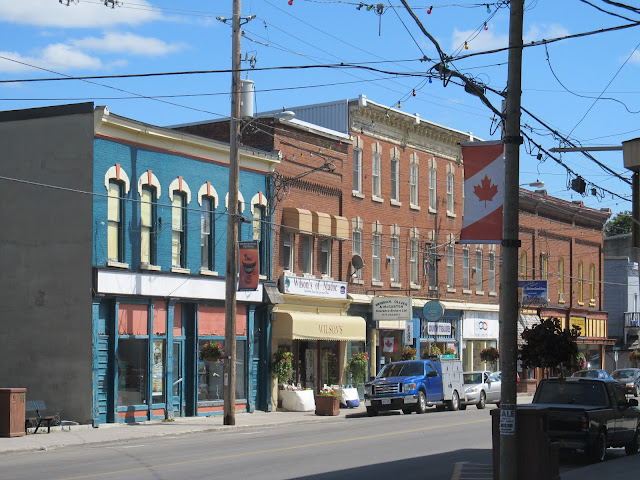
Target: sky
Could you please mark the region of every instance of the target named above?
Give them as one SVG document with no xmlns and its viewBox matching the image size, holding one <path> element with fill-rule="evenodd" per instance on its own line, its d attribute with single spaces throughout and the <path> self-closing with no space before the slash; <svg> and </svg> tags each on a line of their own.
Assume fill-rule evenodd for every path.
<svg viewBox="0 0 640 480">
<path fill-rule="evenodd" d="M 163 127 L 230 116 L 231 25 L 217 18 L 232 18 L 232 0 L 129 0 L 0 0 L 0 111 L 91 101 L 116 114 Z M 630 172 L 623 167 L 622 151 L 559 153 L 551 153 L 550 148 L 566 146 L 567 139 L 577 146 L 621 146 L 622 142 L 640 137 L 640 25 L 611 31 L 604 30 L 640 22 L 640 1 L 624 0 L 630 8 L 617 7 L 606 0 L 526 0 L 523 32 L 522 107 L 532 114 L 522 113 L 521 129 L 529 137 L 520 148 L 520 184 L 542 180 L 549 195 L 570 201 L 582 201 L 591 208 L 610 208 L 614 214 L 631 209 Z M 419 113 L 420 118 L 492 141 L 500 138 L 500 127 L 492 111 L 475 96 L 466 93 L 456 77 L 446 81 L 434 74 L 433 66 L 440 60 L 437 49 L 399 0 L 386 0 L 373 3 L 335 0 L 242 0 L 242 17 L 256 16 L 243 26 L 243 76 L 256 82 L 256 111 L 356 98 L 362 93 L 375 102 L 412 114 Z M 487 100 L 499 111 L 507 80 L 507 51 L 490 52 L 508 46 L 510 3 L 500 0 L 486 4 L 471 0 L 407 0 L 409 6 L 449 60 L 449 68 L 487 87 Z M 584 196 L 569 188 L 574 177 L 582 177 L 588 185 Z M 141 76 L 142 74 L 188 72 L 178 75 Z M 108 76 L 112 78 L 76 79 L 88 76 Z"/>
</svg>

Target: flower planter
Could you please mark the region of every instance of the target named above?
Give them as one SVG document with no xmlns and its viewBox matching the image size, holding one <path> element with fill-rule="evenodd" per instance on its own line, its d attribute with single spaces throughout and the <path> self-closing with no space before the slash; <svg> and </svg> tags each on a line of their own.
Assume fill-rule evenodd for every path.
<svg viewBox="0 0 640 480">
<path fill-rule="evenodd" d="M 335 416 L 339 414 L 339 397 L 331 395 L 315 395 L 315 403 L 316 407 L 315 412 L 316 415 L 331 416 Z"/>
</svg>

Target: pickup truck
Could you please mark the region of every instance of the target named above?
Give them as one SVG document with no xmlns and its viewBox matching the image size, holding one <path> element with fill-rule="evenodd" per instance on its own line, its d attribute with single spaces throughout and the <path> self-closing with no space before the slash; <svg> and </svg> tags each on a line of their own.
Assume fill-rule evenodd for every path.
<svg viewBox="0 0 640 480">
<path fill-rule="evenodd" d="M 396 362 L 385 365 L 373 381 L 366 383 L 364 396 L 366 409 L 369 416 L 375 416 L 380 411 L 401 410 L 407 415 L 414 411 L 419 414 L 425 413 L 427 406 L 435 406 L 440 409 L 446 406 L 451 410 L 458 410 L 461 402 L 461 397 L 464 393 L 461 361 L 453 359 L 427 359 Z"/>
<path fill-rule="evenodd" d="M 604 461 L 607 447 L 624 447 L 627 455 L 635 454 L 639 451 L 640 419 L 640 411 L 637 399 L 626 399 L 625 390 L 613 378 L 605 379 L 571 377 L 563 379 L 555 378 L 544 379 L 540 382 L 531 404 L 521 406 L 517 408 L 538 407 L 548 407 L 548 428 L 550 440 L 558 443 L 561 449 L 583 450 L 586 456 L 593 462 Z"/>
</svg>

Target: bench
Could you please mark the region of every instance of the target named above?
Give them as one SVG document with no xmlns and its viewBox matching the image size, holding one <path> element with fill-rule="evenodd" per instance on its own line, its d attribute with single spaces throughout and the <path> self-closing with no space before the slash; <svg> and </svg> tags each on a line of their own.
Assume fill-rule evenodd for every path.
<svg viewBox="0 0 640 480">
<path fill-rule="evenodd" d="M 47 433 L 50 433 L 51 422 L 55 419 L 55 416 L 45 414 L 46 408 L 45 402 L 42 400 L 27 400 L 25 406 L 26 415 L 25 422 L 25 433 L 28 427 L 31 422 L 35 423 L 35 429 L 33 433 L 37 433 L 38 429 L 46 424 L 48 431 Z M 35 412 L 35 416 L 31 415 Z"/>
</svg>

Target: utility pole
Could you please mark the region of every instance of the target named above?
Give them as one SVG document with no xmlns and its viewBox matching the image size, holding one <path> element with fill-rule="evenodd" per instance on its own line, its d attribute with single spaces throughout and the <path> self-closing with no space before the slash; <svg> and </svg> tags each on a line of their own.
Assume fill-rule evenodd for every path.
<svg viewBox="0 0 640 480">
<path fill-rule="evenodd" d="M 226 355 L 224 367 L 224 425 L 235 425 L 236 354 L 237 286 L 238 207 L 239 173 L 239 155 L 238 148 L 240 132 L 240 100 L 241 32 L 241 0 L 233 0 L 232 37 L 232 73 L 231 96 L 230 147 L 229 182 L 227 244 L 225 290 L 225 347 Z"/>
<path fill-rule="evenodd" d="M 517 398 L 517 322 L 519 313 L 518 304 L 518 285 L 517 281 L 518 269 L 519 225 L 519 146 L 522 142 L 520 128 L 523 14 L 523 0 L 512 0 L 510 10 L 508 69 L 504 144 L 505 160 L 505 181 L 503 215 L 503 231 L 500 305 L 500 352 L 502 372 L 502 386 L 500 400 L 500 463 L 499 480 L 517 480 L 518 471 L 517 464 L 516 408 Z"/>
</svg>

